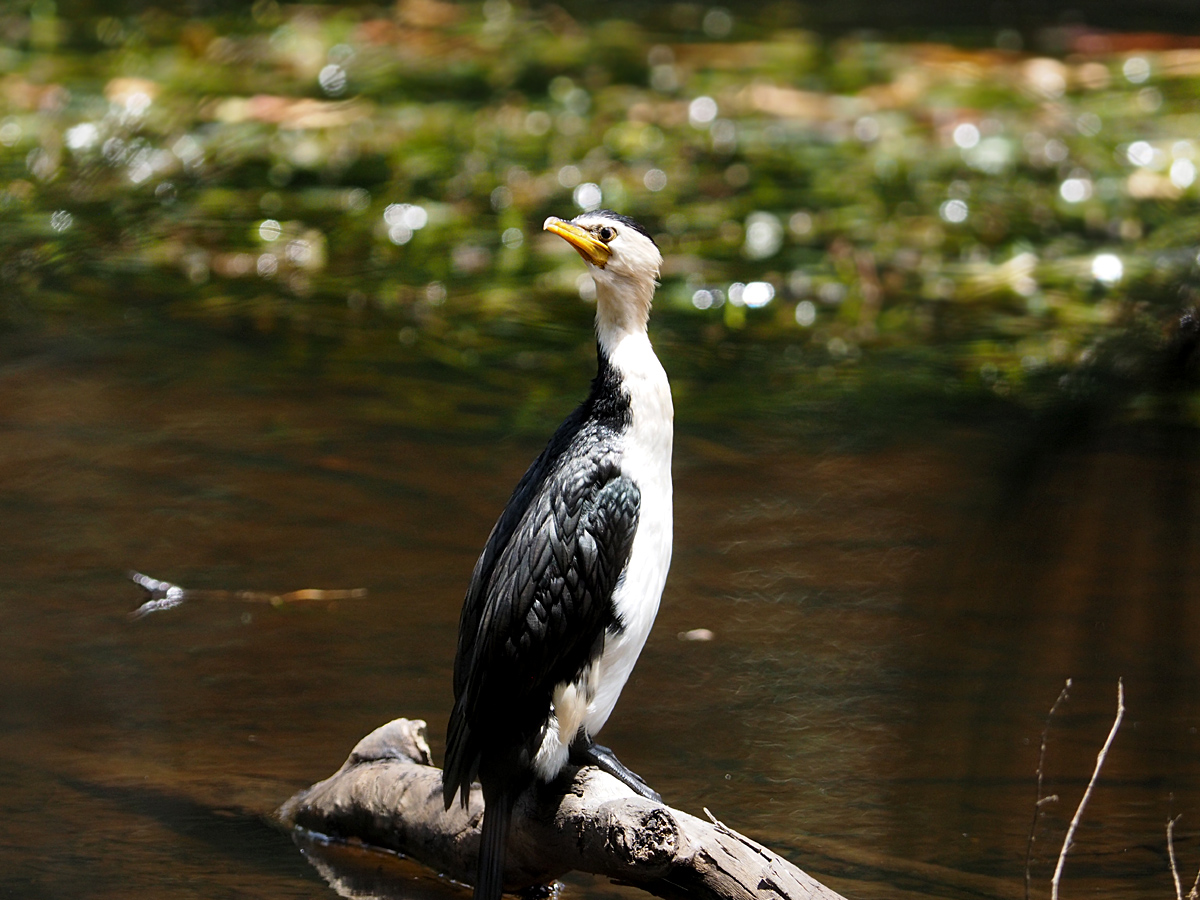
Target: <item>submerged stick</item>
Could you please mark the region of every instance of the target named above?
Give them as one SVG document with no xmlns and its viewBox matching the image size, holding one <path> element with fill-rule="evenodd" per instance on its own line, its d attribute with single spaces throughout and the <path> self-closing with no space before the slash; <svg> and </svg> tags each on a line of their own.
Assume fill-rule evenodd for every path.
<svg viewBox="0 0 1200 900">
<path fill-rule="evenodd" d="M 207 590 L 189 590 L 172 583 L 156 579 L 136 571 L 130 571 L 127 576 L 145 591 L 148 599 L 130 614 L 132 618 L 140 618 L 152 613 L 174 608 L 189 600 L 216 600 L 252 603 L 264 603 L 278 607 L 291 602 L 316 601 L 333 601 L 366 597 L 366 589 L 333 590 L 305 589 L 279 594 L 251 591 Z"/>
<path fill-rule="evenodd" d="M 1050 726 L 1053 717 L 1060 705 L 1067 699 L 1072 680 L 1068 678 L 1058 697 L 1050 709 L 1042 733 L 1037 772 L 1037 795 L 1027 845 L 1025 864 L 1025 900 L 1029 900 L 1031 884 L 1031 859 L 1036 830 L 1042 807 L 1048 803 L 1055 802 L 1059 799 L 1057 795 L 1043 797 L 1044 765 Z"/>
<path fill-rule="evenodd" d="M 569 768 L 555 783 L 530 787 L 517 799 L 505 868 L 505 889 L 514 890 L 550 882 L 570 870 L 589 872 L 638 887 L 662 897 L 695 900 L 840 900 L 844 898 L 765 847 L 718 822 L 709 822 L 639 796 L 607 773 L 589 767 Z M 422 721 L 396 719 L 362 739 L 336 774 L 287 800 L 277 815 L 302 838 L 315 833 L 328 839 L 355 841 L 408 856 L 453 879 L 470 882 L 475 875 L 483 807 L 480 791 L 472 791 L 469 805 L 443 808 L 441 770 L 431 765 Z"/>
<path fill-rule="evenodd" d="M 1173 831 L 1175 823 L 1183 816 L 1180 814 L 1168 820 L 1166 829 L 1167 835 L 1167 843 L 1170 867 L 1175 887 L 1177 900 L 1185 900 L 1178 870 L 1173 841 Z M 1198 872 L 1192 887 L 1187 895 L 1186 900 L 1197 900 L 1200 895 L 1200 872 Z"/>
<path fill-rule="evenodd" d="M 1051 900 L 1058 900 L 1059 886 L 1066 858 L 1072 844 L 1074 836 L 1109 750 L 1114 740 L 1123 718 L 1125 710 L 1124 702 L 1123 681 L 1118 678 L 1118 689 L 1117 713 L 1107 738 L 1097 757 L 1096 765 L 1092 775 L 1070 824 L 1061 849 L 1051 884 L 1052 889 Z"/>
<path fill-rule="evenodd" d="M 1173 841 L 1173 831 L 1175 823 L 1182 816 L 1176 816 L 1168 820 L 1166 828 L 1169 862 L 1175 888 L 1177 900 L 1184 900 L 1182 892 L 1182 887 L 1177 865 Z"/>
</svg>

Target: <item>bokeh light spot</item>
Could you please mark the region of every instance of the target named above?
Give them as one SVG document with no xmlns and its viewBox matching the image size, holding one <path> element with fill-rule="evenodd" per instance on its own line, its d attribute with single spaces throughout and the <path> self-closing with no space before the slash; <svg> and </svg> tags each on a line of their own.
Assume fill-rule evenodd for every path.
<svg viewBox="0 0 1200 900">
<path fill-rule="evenodd" d="M 753 212 L 746 220 L 744 249 L 747 256 L 753 259 L 764 259 L 774 255 L 781 249 L 783 241 L 783 228 L 778 218 L 769 212 Z"/>
<path fill-rule="evenodd" d="M 978 145 L 981 139 L 981 135 L 978 127 L 971 123 L 961 123 L 955 127 L 952 137 L 955 144 L 962 149 L 969 149 Z"/>
<path fill-rule="evenodd" d="M 1126 79 L 1133 84 L 1141 84 L 1149 79 L 1151 72 L 1151 68 L 1149 63 L 1144 57 L 1136 56 L 1132 56 L 1125 61 L 1122 67 L 1122 71 Z"/>
<path fill-rule="evenodd" d="M 345 93 L 348 83 L 348 77 L 345 69 L 339 65 L 331 63 L 322 68 L 318 75 L 318 82 L 323 91 L 330 96 L 337 97 Z"/>
<path fill-rule="evenodd" d="M 1173 185 L 1181 190 L 1190 187 L 1195 181 L 1197 172 L 1196 165 L 1189 159 L 1176 159 L 1170 167 L 1169 176 Z"/>
<path fill-rule="evenodd" d="M 853 130 L 856 138 L 863 143 L 870 143 L 878 139 L 880 134 L 880 128 L 878 120 L 871 116 L 863 116 L 855 121 Z"/>
<path fill-rule="evenodd" d="M 1114 285 L 1122 279 L 1124 272 L 1124 267 L 1120 258 L 1114 254 L 1103 253 L 1095 256 L 1092 261 L 1091 270 L 1094 279 L 1108 286 Z"/>
<path fill-rule="evenodd" d="M 1155 151 L 1152 145 L 1143 140 L 1133 142 L 1129 145 L 1126 151 L 1126 156 L 1129 162 L 1133 165 L 1144 168 L 1153 165 L 1155 158 Z"/>
<path fill-rule="evenodd" d="M 816 317 L 816 306 L 811 300 L 804 300 L 797 304 L 795 311 L 795 319 L 798 325 L 805 327 L 809 327 L 814 324 Z"/>
<path fill-rule="evenodd" d="M 695 128 L 706 128 L 716 119 L 718 112 L 718 105 L 712 97 L 702 96 L 691 101 L 688 110 L 689 123 Z"/>
<path fill-rule="evenodd" d="M 1059 193 L 1064 201 L 1074 204 L 1088 200 L 1092 196 L 1093 190 L 1091 179 L 1080 177 L 1071 177 L 1061 183 Z"/>
<path fill-rule="evenodd" d="M 570 189 L 576 187 L 581 182 L 582 175 L 578 167 L 570 164 L 559 169 L 557 176 L 557 180 L 562 187 Z"/>
<path fill-rule="evenodd" d="M 573 200 L 580 209 L 588 211 L 598 208 L 602 200 L 602 192 L 599 185 L 591 182 L 587 182 L 577 186 L 573 193 Z"/>
<path fill-rule="evenodd" d="M 761 308 L 767 305 L 774 299 L 775 289 L 773 285 L 764 281 L 754 281 L 745 285 L 742 295 L 742 301 L 749 308 Z"/>
<path fill-rule="evenodd" d="M 383 217 L 388 226 L 402 226 L 412 231 L 420 230 L 425 227 L 428 222 L 428 213 L 424 207 L 415 204 L 403 203 L 396 203 L 387 205 Z"/>
<path fill-rule="evenodd" d="M 939 209 L 939 215 L 945 221 L 952 224 L 961 224 L 967 220 L 969 213 L 969 208 L 966 202 L 960 199 L 952 199 L 944 202 Z"/>
<path fill-rule="evenodd" d="M 733 17 L 728 10 L 720 7 L 714 7 L 705 14 L 702 24 L 703 31 L 708 37 L 721 38 L 728 36 L 732 30 L 734 22 Z"/>
<path fill-rule="evenodd" d="M 68 148 L 74 151 L 80 151 L 90 149 L 98 143 L 99 137 L 99 130 L 94 123 L 81 123 L 67 130 L 65 134 L 65 141 Z"/>
</svg>

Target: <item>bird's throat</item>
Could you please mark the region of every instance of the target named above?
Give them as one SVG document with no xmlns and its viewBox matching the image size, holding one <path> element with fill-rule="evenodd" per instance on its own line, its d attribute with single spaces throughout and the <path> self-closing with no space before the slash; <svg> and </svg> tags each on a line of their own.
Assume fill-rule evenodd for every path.
<svg viewBox="0 0 1200 900">
<path fill-rule="evenodd" d="M 655 286 L 653 282 L 646 284 L 627 279 L 614 280 L 596 279 L 597 295 L 596 332 L 600 345 L 610 356 L 625 338 L 631 336 L 644 336 L 647 332 L 651 304 Z"/>
</svg>

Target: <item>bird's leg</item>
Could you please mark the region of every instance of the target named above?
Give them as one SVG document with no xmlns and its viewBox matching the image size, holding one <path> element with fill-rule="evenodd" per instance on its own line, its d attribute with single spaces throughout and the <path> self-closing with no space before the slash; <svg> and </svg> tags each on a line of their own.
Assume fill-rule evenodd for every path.
<svg viewBox="0 0 1200 900">
<path fill-rule="evenodd" d="M 616 756 L 611 749 L 598 744 L 582 730 L 570 747 L 570 761 L 578 766 L 592 765 L 611 775 L 641 796 L 656 802 L 661 802 L 661 796 L 647 785 L 641 777 L 626 767 Z"/>
</svg>

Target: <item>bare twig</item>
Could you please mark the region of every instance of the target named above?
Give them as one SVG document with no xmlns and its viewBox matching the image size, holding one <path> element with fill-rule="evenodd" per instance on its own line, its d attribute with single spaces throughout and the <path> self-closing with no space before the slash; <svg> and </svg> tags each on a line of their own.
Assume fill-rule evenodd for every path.
<svg viewBox="0 0 1200 900">
<path fill-rule="evenodd" d="M 1175 823 L 1182 816 L 1176 816 L 1169 819 L 1166 827 L 1167 843 L 1171 873 L 1173 878 L 1177 900 L 1184 900 L 1182 892 L 1182 888 L 1177 865 L 1173 842 L 1173 831 Z"/>
<path fill-rule="evenodd" d="M 1049 730 L 1052 718 L 1061 704 L 1067 699 L 1072 680 L 1068 678 L 1048 714 L 1042 734 L 1037 772 L 1037 795 L 1027 845 L 1025 864 L 1025 900 L 1030 899 L 1032 849 L 1035 839 L 1036 830 L 1042 807 L 1051 802 L 1057 802 L 1059 795 L 1043 796 L 1044 766 Z"/>
<path fill-rule="evenodd" d="M 1067 831 L 1051 883 L 1051 900 L 1058 900 L 1059 886 L 1066 858 L 1072 844 L 1073 838 L 1095 785 L 1104 762 L 1122 721 L 1125 712 L 1123 684 L 1122 679 L 1118 679 L 1118 690 L 1117 713 L 1107 738 L 1097 757 L 1096 766 Z"/>
<path fill-rule="evenodd" d="M 1183 815 L 1178 815 L 1168 820 L 1167 827 L 1167 842 L 1171 872 L 1174 880 L 1177 900 L 1200 900 L 1200 873 L 1199 871 L 1191 889 L 1185 898 L 1182 893 L 1182 888 L 1177 865 L 1173 842 L 1173 831 L 1174 825 Z"/>
<path fill-rule="evenodd" d="M 273 594 L 265 592 L 216 590 L 189 590 L 175 584 L 159 580 L 135 571 L 130 571 L 127 576 L 146 591 L 147 600 L 129 615 L 133 618 L 140 618 L 152 613 L 168 610 L 180 605 L 187 600 L 229 600 L 251 603 L 263 603 L 278 606 L 293 602 L 310 601 L 333 601 L 366 597 L 366 589 L 334 590 L 306 589 L 280 594 Z"/>
</svg>

